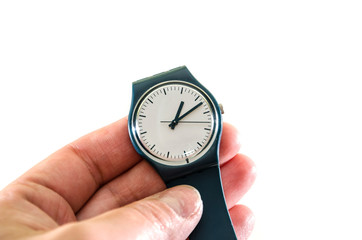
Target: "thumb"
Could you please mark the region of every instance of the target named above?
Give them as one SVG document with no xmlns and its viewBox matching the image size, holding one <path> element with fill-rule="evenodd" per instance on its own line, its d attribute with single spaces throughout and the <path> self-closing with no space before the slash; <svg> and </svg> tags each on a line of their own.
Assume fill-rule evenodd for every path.
<svg viewBox="0 0 362 240">
<path fill-rule="evenodd" d="M 89 220 L 77 223 L 72 226 L 66 227 L 60 237 L 63 239 L 141 239 L 157 239 L 161 240 L 165 239 L 178 239 L 185 240 L 196 226 L 201 217 L 203 208 L 200 195 L 196 189 L 190 186 L 178 186 L 166 190 L 144 199 L 125 206 L 121 208 L 113 210 Z"/>
</svg>

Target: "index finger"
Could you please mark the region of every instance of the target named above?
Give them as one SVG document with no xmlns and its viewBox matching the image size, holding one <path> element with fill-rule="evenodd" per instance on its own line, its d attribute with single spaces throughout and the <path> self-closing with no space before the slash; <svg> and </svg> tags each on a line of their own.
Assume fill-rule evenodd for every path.
<svg viewBox="0 0 362 240">
<path fill-rule="evenodd" d="M 128 136 L 127 119 L 126 117 L 118 121 L 84 136 L 54 153 L 34 167 L 22 176 L 18 181 L 26 181 L 44 186 L 54 191 L 64 198 L 76 213 L 83 205 L 94 193 L 100 186 L 126 171 L 142 159 L 133 148 Z"/>
</svg>

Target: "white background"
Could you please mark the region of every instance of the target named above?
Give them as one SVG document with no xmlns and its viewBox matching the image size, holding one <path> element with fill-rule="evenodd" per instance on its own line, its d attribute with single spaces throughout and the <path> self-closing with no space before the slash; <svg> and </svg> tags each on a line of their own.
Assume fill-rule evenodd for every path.
<svg viewBox="0 0 362 240">
<path fill-rule="evenodd" d="M 242 151 L 257 163 L 258 177 L 253 188 L 241 202 L 252 208 L 256 216 L 256 224 L 252 239 L 361 239 L 362 137 L 361 91 L 362 71 L 362 9 L 359 1 L 344 0 L 262 1 L 71 1 L 4 1 L 0 2 L 0 186 L 2 188 L 36 163 L 64 145 L 89 132 L 127 115 L 131 97 L 131 82 L 184 64 L 214 95 L 225 107 L 224 120 L 235 124 L 240 130 Z"/>
</svg>

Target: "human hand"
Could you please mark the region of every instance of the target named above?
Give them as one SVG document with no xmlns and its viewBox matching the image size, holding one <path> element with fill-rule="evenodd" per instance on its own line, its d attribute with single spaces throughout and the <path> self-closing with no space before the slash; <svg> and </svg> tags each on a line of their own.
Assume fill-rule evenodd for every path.
<svg viewBox="0 0 362 240">
<path fill-rule="evenodd" d="M 127 125 L 127 119 L 125 118 L 87 135 L 66 146 L 53 154 L 35 166 L 0 192 L 0 239 L 35 239 L 143 239 L 186 239 L 198 222 L 202 213 L 202 202 L 198 193 L 195 189 L 189 186 L 178 186 L 167 190 L 163 181 L 152 167 L 136 153 L 129 139 Z M 220 149 L 220 160 L 222 180 L 227 204 L 235 229 L 239 239 L 247 239 L 253 227 L 254 219 L 252 212 L 246 207 L 236 204 L 251 186 L 255 178 L 255 167 L 252 161 L 247 157 L 238 153 L 240 146 L 235 128 L 228 124 L 224 123 Z"/>
</svg>

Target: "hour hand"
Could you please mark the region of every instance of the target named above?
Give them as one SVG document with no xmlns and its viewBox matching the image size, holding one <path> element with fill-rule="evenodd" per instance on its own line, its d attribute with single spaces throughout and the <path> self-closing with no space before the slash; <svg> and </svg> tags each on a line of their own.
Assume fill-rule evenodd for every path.
<svg viewBox="0 0 362 240">
<path fill-rule="evenodd" d="M 184 104 L 184 103 L 185 102 L 181 101 L 175 117 L 171 122 L 169 125 L 170 128 L 171 126 L 171 130 L 172 128 L 173 130 L 178 123 L 178 119 L 181 112 L 182 108 Z"/>
</svg>

